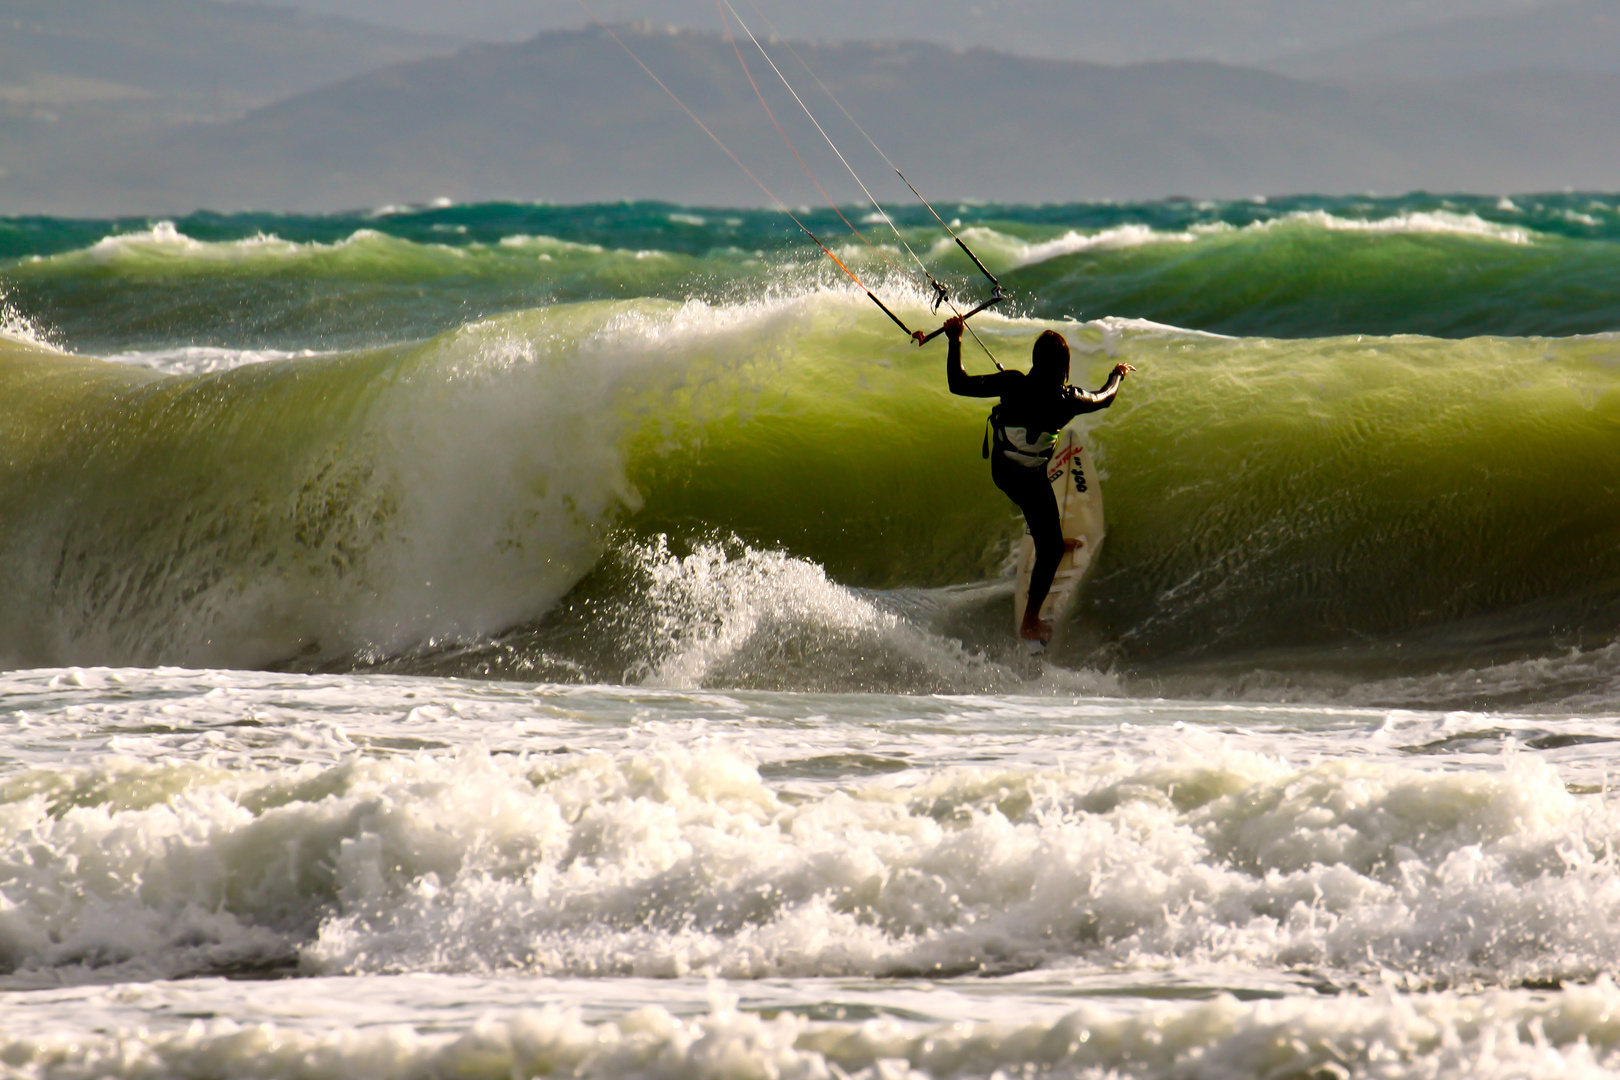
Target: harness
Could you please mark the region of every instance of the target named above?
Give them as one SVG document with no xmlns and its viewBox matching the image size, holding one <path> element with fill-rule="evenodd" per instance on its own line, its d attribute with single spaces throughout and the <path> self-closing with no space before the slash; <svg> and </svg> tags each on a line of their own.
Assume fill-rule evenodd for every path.
<svg viewBox="0 0 1620 1080">
<path fill-rule="evenodd" d="M 998 453 L 1017 464 L 1029 468 L 1044 468 L 1052 459 L 1057 437 L 1055 432 L 1031 432 L 1026 427 L 1007 426 L 1000 414 L 1001 405 L 997 404 L 988 415 L 982 453 L 984 459 L 990 459 L 992 444 Z"/>
</svg>

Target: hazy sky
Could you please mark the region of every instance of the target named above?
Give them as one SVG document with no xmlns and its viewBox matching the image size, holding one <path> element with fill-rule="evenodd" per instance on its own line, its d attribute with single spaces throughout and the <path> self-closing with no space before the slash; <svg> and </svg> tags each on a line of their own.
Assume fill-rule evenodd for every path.
<svg viewBox="0 0 1620 1080">
<path fill-rule="evenodd" d="M 900 38 L 931 40 L 959 46 L 978 44 L 1023 53 L 1109 62 L 1186 56 L 1250 62 L 1304 49 L 1338 45 L 1403 27 L 1465 16 L 1541 7 L 1546 0 L 731 0 L 745 18 L 753 19 L 755 2 L 778 30 L 796 37 L 821 39 Z M 281 0 L 312 12 L 340 15 L 398 27 L 493 40 L 520 40 L 544 29 L 584 25 L 586 18 L 577 0 Z M 607 21 L 642 19 L 702 28 L 719 27 L 714 0 L 586 0 Z"/>
</svg>

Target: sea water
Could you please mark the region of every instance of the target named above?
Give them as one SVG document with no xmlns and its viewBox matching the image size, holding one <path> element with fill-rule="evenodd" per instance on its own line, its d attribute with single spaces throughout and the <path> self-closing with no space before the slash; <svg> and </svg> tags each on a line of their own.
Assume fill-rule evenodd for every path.
<svg viewBox="0 0 1620 1080">
<path fill-rule="evenodd" d="M 658 206 L 404 208 L 369 215 L 0 222 L 0 837 L 0 1069 L 16 1077 L 199 1076 L 1091 1077 L 1585 1076 L 1620 1070 L 1620 872 L 1614 861 L 1620 694 L 1614 594 L 1620 579 L 1617 198 L 1571 196 L 948 208 L 1016 303 L 974 321 L 988 349 L 1016 368 L 1042 328 L 1070 338 L 1076 381 L 1096 386 L 1115 362 L 1136 364 L 1115 407 L 1087 418 L 1110 530 L 1084 602 L 1051 654 L 1031 660 L 1012 641 L 1010 560 L 1019 525 L 979 460 L 984 405 L 947 395 L 941 346 L 920 350 L 795 245 L 785 219 L 756 211 Z M 903 233 L 965 302 L 984 286 L 939 229 L 897 214 Z M 919 327 L 935 319 L 914 281 L 854 246 L 846 255 Z"/>
</svg>

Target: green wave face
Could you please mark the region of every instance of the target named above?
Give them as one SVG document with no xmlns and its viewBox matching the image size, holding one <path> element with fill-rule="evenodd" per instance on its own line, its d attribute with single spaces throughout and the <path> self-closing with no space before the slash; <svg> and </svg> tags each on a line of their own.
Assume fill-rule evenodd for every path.
<svg viewBox="0 0 1620 1080">
<path fill-rule="evenodd" d="M 0 492 L 11 512 L 0 526 L 0 588 L 8 597 L 0 649 L 12 663 L 325 663 L 470 640 L 549 615 L 601 556 L 613 533 L 730 536 L 816 564 L 845 587 L 932 589 L 996 576 L 1018 526 L 979 456 L 985 403 L 952 397 L 943 388 L 943 348 L 905 345 L 862 297 L 817 291 L 788 300 L 726 307 L 648 301 L 563 305 L 481 323 L 420 345 L 256 365 L 212 376 L 160 378 L 125 367 L 8 346 L 0 371 L 3 400 L 29 402 L 7 429 Z M 1089 418 L 1088 432 L 1107 492 L 1110 534 L 1075 637 L 1139 665 L 1413 634 L 1534 611 L 1539 634 L 1580 627 L 1601 634 L 1620 571 L 1620 343 L 1612 339 L 1426 339 L 1230 340 L 1121 323 L 1083 325 L 985 318 L 978 329 L 992 349 L 1016 366 L 1039 330 L 1056 326 L 1076 347 L 1075 379 L 1095 386 L 1118 359 L 1138 365 L 1114 408 Z"/>
<path fill-rule="evenodd" d="M 114 349 L 133 345 L 219 342 L 328 349 L 433 336 L 485 314 L 525 310 L 551 302 L 677 294 L 694 282 L 722 282 L 730 289 L 751 288 L 766 275 L 766 266 L 750 253 L 719 251 L 705 257 L 658 250 L 624 250 L 542 236 L 514 235 L 486 244 L 422 242 L 363 228 L 332 241 L 294 242 L 267 235 L 203 243 L 162 222 L 150 230 L 106 238 L 89 247 L 22 262 L 0 273 L 0 284 L 13 301 L 82 349 Z"/>
<path fill-rule="evenodd" d="M 1563 336 L 1607 331 L 1620 325 L 1612 299 L 1620 293 L 1620 258 L 1611 246 L 1559 239 L 1429 232 L 1362 232 L 1298 222 L 1261 230 L 1232 231 L 1061 256 L 1008 273 L 1006 283 L 1020 295 L 1036 297 L 1029 310 L 1048 317 L 1084 313 L 1139 318 L 1230 335 L 1297 338 L 1354 334 L 1415 334 L 1459 338 L 1482 334 Z"/>
<path fill-rule="evenodd" d="M 388 654 L 434 641 L 478 637 L 546 609 L 592 563 L 596 530 L 628 495 L 616 463 L 620 431 L 596 413 L 613 411 L 613 379 L 580 340 L 579 320 L 594 328 L 603 316 L 564 308 L 529 321 L 527 332 L 476 326 L 421 345 L 249 366 L 214 375 L 158 377 L 139 369 L 10 345 L 0 355 L 0 400 L 10 402 L 0 465 L 0 594 L 8 597 L 0 627 L 0 660 L 11 665 L 126 663 L 248 666 Z"/>
<path fill-rule="evenodd" d="M 1334 339 L 1306 342 L 1231 340 L 1147 329 L 986 320 L 979 331 L 999 354 L 1014 358 L 1048 324 L 1066 332 L 1076 350 L 1076 379 L 1099 385 L 1116 359 L 1138 365 L 1113 409 L 1089 418 L 1088 432 L 1107 490 L 1109 540 L 1086 606 L 1099 635 L 1136 661 L 1388 636 L 1548 603 L 1577 621 L 1602 605 L 1620 576 L 1620 397 L 1615 396 L 1620 340 Z M 940 355 L 891 344 L 876 321 L 861 318 L 865 334 L 812 332 L 782 342 L 784 370 L 743 411 L 706 424 L 679 452 L 634 457 L 631 472 L 647 495 L 636 524 L 650 531 L 709 524 L 814 559 L 840 581 L 875 587 L 941 586 L 992 575 L 1003 565 L 1017 526 L 1009 503 L 991 486 L 979 452 L 985 406 L 946 394 Z"/>
</svg>

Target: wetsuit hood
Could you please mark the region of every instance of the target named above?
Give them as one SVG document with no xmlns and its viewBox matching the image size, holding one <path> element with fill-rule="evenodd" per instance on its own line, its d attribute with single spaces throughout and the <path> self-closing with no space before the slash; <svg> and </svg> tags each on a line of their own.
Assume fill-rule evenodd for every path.
<svg viewBox="0 0 1620 1080">
<path fill-rule="evenodd" d="M 1050 381 L 1060 386 L 1067 382 L 1070 368 L 1070 350 L 1065 338 L 1057 332 L 1048 330 L 1042 333 L 1035 342 L 1032 351 L 1032 366 L 1029 373 L 1032 378 L 1043 383 Z"/>
</svg>

